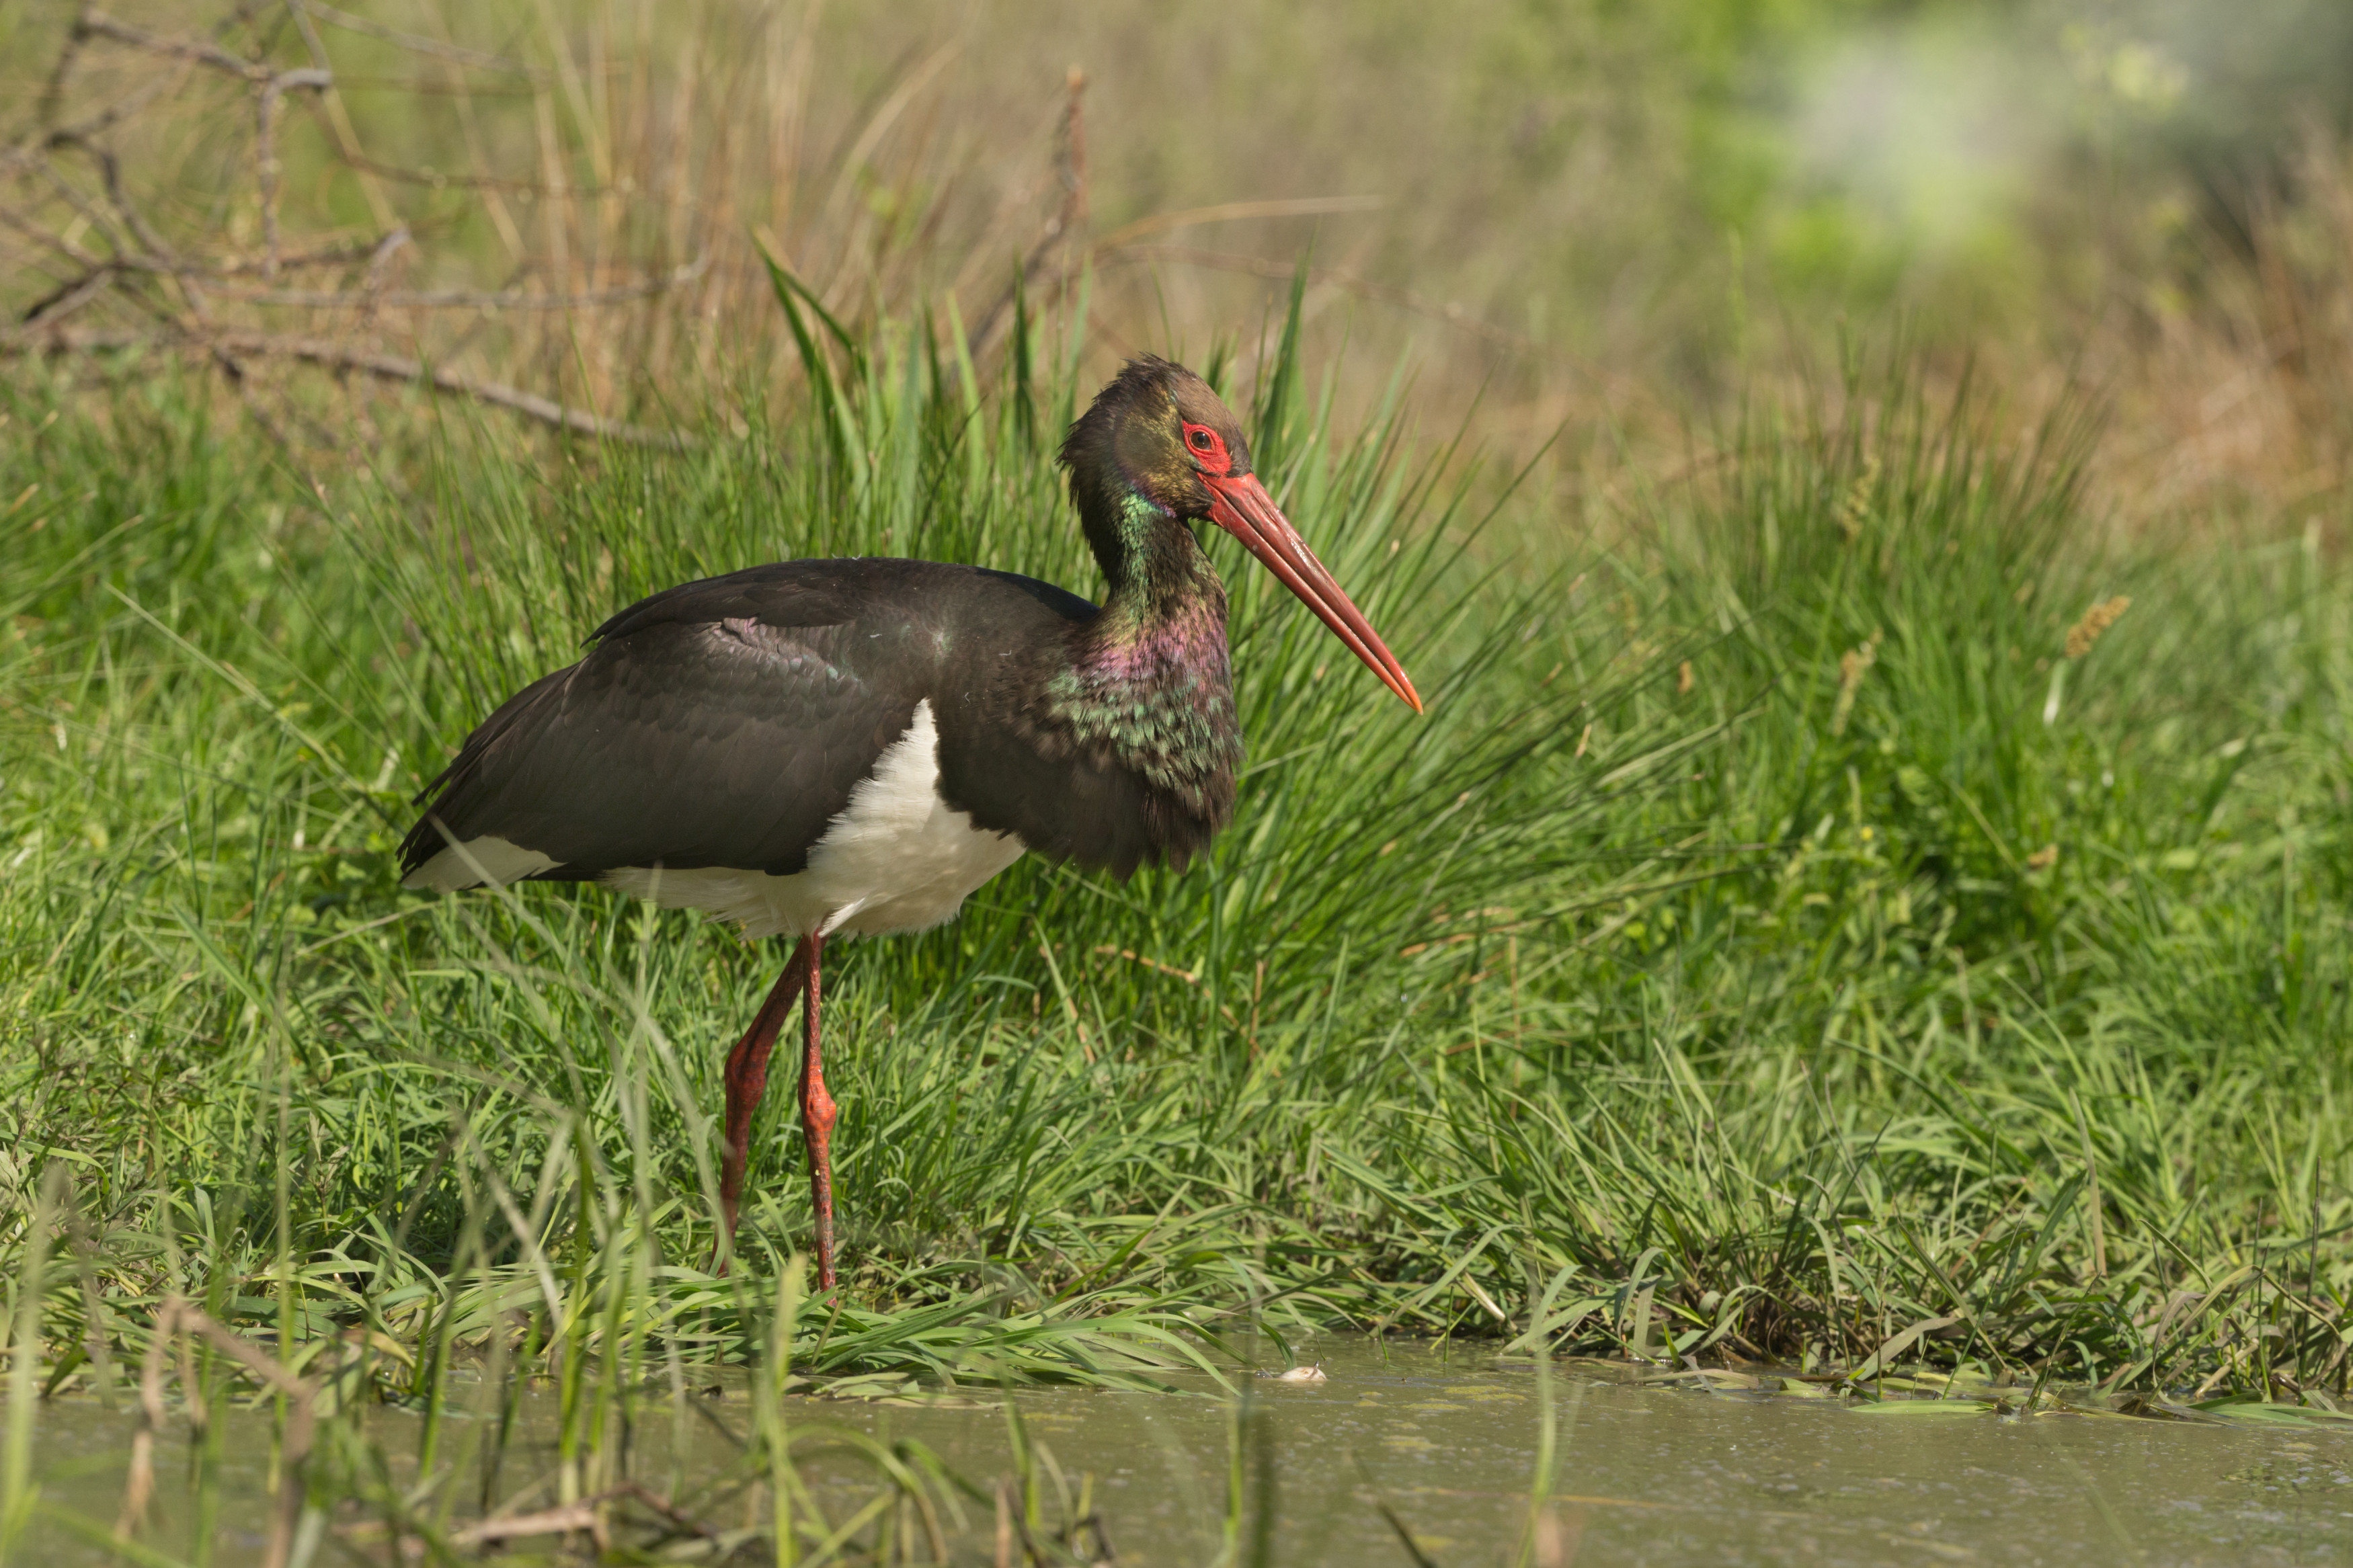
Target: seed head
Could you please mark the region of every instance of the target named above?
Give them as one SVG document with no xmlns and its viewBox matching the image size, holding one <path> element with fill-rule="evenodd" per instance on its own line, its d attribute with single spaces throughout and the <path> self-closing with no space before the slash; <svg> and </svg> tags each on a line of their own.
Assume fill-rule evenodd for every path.
<svg viewBox="0 0 2353 1568">
<path fill-rule="evenodd" d="M 1839 510 L 1838 522 L 1845 541 L 1851 544 L 1858 538 L 1869 515 L 1871 496 L 1879 476 L 1879 461 L 1875 455 L 1867 459 L 1863 468 L 1850 484 Z"/>
<path fill-rule="evenodd" d="M 1875 660 L 1877 645 L 1883 633 L 1875 628 L 1873 633 L 1862 644 L 1841 654 L 1841 683 L 1832 715 L 1831 731 L 1833 736 L 1842 735 L 1847 726 L 1861 680 Z"/>
<path fill-rule="evenodd" d="M 2065 654 L 2069 658 L 2079 659 L 2086 656 L 2099 637 L 2122 616 L 2132 602 L 2128 596 L 2118 595 L 2106 601 L 2093 605 L 2079 622 L 2069 630 L 2065 645 Z"/>
</svg>

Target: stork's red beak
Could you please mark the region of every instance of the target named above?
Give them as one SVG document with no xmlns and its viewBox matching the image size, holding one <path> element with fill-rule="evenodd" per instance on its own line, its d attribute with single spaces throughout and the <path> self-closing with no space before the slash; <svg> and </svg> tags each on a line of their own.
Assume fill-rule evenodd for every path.
<svg viewBox="0 0 2353 1568">
<path fill-rule="evenodd" d="M 1202 478 L 1213 494 L 1210 519 L 1235 537 L 1324 621 L 1396 694 L 1419 713 L 1424 706 L 1397 659 L 1279 510 L 1255 475 L 1222 476 L 1204 474 Z"/>
</svg>

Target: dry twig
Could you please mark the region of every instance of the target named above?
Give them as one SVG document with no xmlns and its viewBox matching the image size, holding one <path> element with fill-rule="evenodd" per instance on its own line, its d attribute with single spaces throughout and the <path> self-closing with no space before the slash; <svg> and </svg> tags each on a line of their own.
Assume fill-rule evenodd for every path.
<svg viewBox="0 0 2353 1568">
<path fill-rule="evenodd" d="M 219 370 L 272 436 L 283 440 L 281 426 L 256 400 L 250 363 L 303 364 L 473 399 L 575 433 L 647 445 L 681 447 L 681 437 L 612 419 L 499 379 L 461 373 L 430 353 L 392 352 L 371 337 L 383 327 L 401 328 L 421 348 L 444 313 L 560 315 L 643 301 L 703 276 L 709 257 L 651 275 L 572 291 L 391 289 L 394 260 L 415 238 L 381 199 L 373 181 L 386 174 L 439 187 L 450 182 L 431 171 L 399 170 L 366 157 L 334 93 L 335 78 L 313 18 L 456 66 L 518 74 L 536 83 L 550 74 L 518 61 L 410 36 L 308 0 L 288 0 L 287 8 L 311 61 L 290 69 L 269 62 L 258 32 L 251 58 L 226 46 L 226 31 L 210 37 L 166 35 L 87 6 L 76 19 L 53 67 L 40 105 L 42 128 L 0 152 L 0 177 L 31 182 L 30 202 L 0 199 L 0 228 L 35 245 L 54 278 L 0 326 L 0 354 L 51 356 L 142 349 L 198 356 Z M 211 226 L 175 242 L 133 190 L 111 133 L 170 94 L 194 72 L 234 79 L 248 105 L 258 255 L 237 245 L 216 202 Z M 330 236 L 289 236 L 282 209 L 282 108 L 289 93 L 310 93 L 320 107 L 328 154 L 356 176 L 380 217 L 377 235 L 361 243 Z M 63 111 L 66 94 L 93 44 L 169 63 L 102 110 L 70 121 Z M 293 332 L 251 310 L 336 311 L 349 326 L 346 333 Z M 283 272 L 361 268 L 353 287 L 290 289 L 276 286 Z M 223 280 L 258 276 L 264 287 L 215 287 Z"/>
<path fill-rule="evenodd" d="M 0 339 L 0 353 L 121 352 L 144 348 L 196 349 L 239 358 L 283 358 L 399 383 L 416 384 L 508 409 L 574 433 L 639 445 L 682 450 L 691 443 L 681 434 L 611 420 L 502 383 L 472 377 L 404 356 L 375 353 L 330 340 L 233 330 L 171 338 L 139 332 L 78 331 L 63 329 Z"/>
</svg>

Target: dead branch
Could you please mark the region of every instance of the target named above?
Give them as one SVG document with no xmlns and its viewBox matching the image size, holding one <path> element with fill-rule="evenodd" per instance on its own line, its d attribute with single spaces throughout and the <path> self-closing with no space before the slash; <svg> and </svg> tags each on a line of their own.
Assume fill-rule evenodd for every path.
<svg viewBox="0 0 2353 1568">
<path fill-rule="evenodd" d="M 94 10 L 87 10 L 77 20 L 72 33 L 78 42 L 96 36 L 164 57 L 188 60 L 255 83 L 266 83 L 273 74 L 267 66 L 239 58 L 206 41 L 167 38 L 120 21 Z"/>
<path fill-rule="evenodd" d="M 592 1530 L 597 1522 L 596 1508 L 602 1497 L 540 1510 L 497 1519 L 485 1520 L 453 1531 L 448 1540 L 451 1546 L 464 1548 L 499 1543 L 516 1539 L 552 1534 L 570 1534 Z"/>
<path fill-rule="evenodd" d="M 236 358 L 285 358 L 342 372 L 356 372 L 391 382 L 417 384 L 503 408 L 575 433 L 636 445 L 680 450 L 694 445 L 688 436 L 611 420 L 501 383 L 474 378 L 404 356 L 372 352 L 329 340 L 286 336 L 236 329 L 172 335 L 131 331 L 27 331 L 21 329 L 0 336 L 0 354 L 66 354 L 164 349 L 227 353 Z"/>
<path fill-rule="evenodd" d="M 52 328 L 103 292 L 112 279 L 112 269 L 102 267 L 89 271 L 61 285 L 48 295 L 36 301 L 26 311 L 21 325 L 27 328 Z"/>
<path fill-rule="evenodd" d="M 277 73 L 265 83 L 258 96 L 256 159 L 264 237 L 263 276 L 276 278 L 280 243 L 278 207 L 278 189 L 280 166 L 276 152 L 276 121 L 280 100 L 285 91 L 306 88 L 320 91 L 332 85 L 332 72 L 317 68 L 301 68 Z"/>
<path fill-rule="evenodd" d="M 70 126 L 53 126 L 0 152 L 0 170 L 16 170 L 37 159 L 43 152 L 76 140 L 92 137 L 131 118 L 175 84 L 174 77 L 159 73 L 112 103 Z M 70 50 L 61 54 L 61 61 L 71 58 Z"/>
<path fill-rule="evenodd" d="M 490 291 L 459 290 L 385 290 L 372 296 L 362 291 L 227 289 L 218 293 L 221 300 L 260 305 L 328 310 L 389 309 L 566 310 L 602 308 L 654 297 L 699 279 L 711 266 L 707 256 L 666 275 L 601 289 L 565 294 L 544 294 L 518 289 Z"/>
<path fill-rule="evenodd" d="M 34 168 L 89 226 L 100 234 L 119 255 L 130 249 L 122 242 L 104 213 L 90 202 L 85 193 L 66 177 L 51 159 L 44 155 L 35 159 Z M 98 266 L 101 258 L 75 246 L 66 236 L 43 234 L 39 237 L 52 248 L 82 266 Z"/>
<path fill-rule="evenodd" d="M 384 162 L 355 152 L 346 154 L 343 160 L 354 170 L 394 182 L 438 190 L 448 189 L 506 192 L 536 195 L 566 195 L 582 198 L 605 198 L 629 194 L 611 186 L 599 184 L 559 185 L 537 179 L 484 174 L 465 174 L 415 169 Z M 681 194 L 671 198 L 693 206 L 691 195 Z"/>
<path fill-rule="evenodd" d="M 535 82 L 553 81 L 554 74 L 545 68 L 501 56 L 482 52 L 399 31 L 378 22 L 347 13 L 315 0 L 299 0 L 301 8 L 318 20 L 336 27 L 386 41 L 411 52 L 454 64 L 522 77 Z"/>
<path fill-rule="evenodd" d="M 145 255 L 165 264 L 166 270 L 174 258 L 173 248 L 144 217 L 123 186 L 119 157 L 100 143 L 78 139 L 68 144 L 79 148 L 98 163 L 110 205 Z"/>
<path fill-rule="evenodd" d="M 63 243 L 7 206 L 0 204 L 0 221 L 37 242 L 43 243 L 85 268 L 115 273 L 147 273 L 218 280 L 258 273 L 262 268 L 261 258 L 249 258 L 206 262 L 187 258 L 172 260 L 130 253 L 103 258 Z M 362 244 L 332 246 L 280 257 L 280 271 L 343 267 L 371 261 L 384 246 L 384 238 Z M 242 297 L 225 290 L 222 299 Z"/>
<path fill-rule="evenodd" d="M 636 1482 L 626 1482 L 614 1489 L 608 1496 L 632 1498 L 660 1517 L 676 1531 L 709 1540 L 717 1539 L 721 1532 L 712 1526 L 679 1508 L 670 1500 Z"/>
<path fill-rule="evenodd" d="M 497 1544 L 529 1536 L 599 1531 L 602 1520 L 600 1510 L 607 1503 L 627 1500 L 637 1501 L 664 1521 L 674 1533 L 717 1541 L 720 1531 L 680 1509 L 673 1502 L 638 1482 L 626 1482 L 572 1503 L 525 1513 L 497 1516 L 478 1521 L 450 1533 L 448 1544 L 461 1548 Z"/>
</svg>

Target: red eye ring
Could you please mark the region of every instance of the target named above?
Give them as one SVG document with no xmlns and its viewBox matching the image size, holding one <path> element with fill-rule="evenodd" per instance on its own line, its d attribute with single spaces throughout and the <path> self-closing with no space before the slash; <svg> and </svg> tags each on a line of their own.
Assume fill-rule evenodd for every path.
<svg viewBox="0 0 2353 1568">
<path fill-rule="evenodd" d="M 1232 460 L 1222 437 L 1213 427 L 1187 422 L 1183 427 L 1185 443 L 1206 472 L 1221 475 L 1230 472 Z"/>
</svg>

